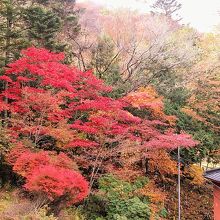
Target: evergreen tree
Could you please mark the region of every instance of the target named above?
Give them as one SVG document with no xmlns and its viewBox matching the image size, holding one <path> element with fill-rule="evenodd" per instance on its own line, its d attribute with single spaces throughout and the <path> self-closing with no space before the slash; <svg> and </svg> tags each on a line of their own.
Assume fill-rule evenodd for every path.
<svg viewBox="0 0 220 220">
<path fill-rule="evenodd" d="M 35 5 L 45 8 L 50 11 L 54 13 L 58 18 L 59 16 L 60 24 L 59 35 L 62 37 L 58 38 L 63 40 L 61 41 L 67 41 L 64 43 L 68 44 L 68 38 L 75 38 L 78 34 L 80 30 L 80 25 L 78 22 L 79 14 L 80 10 L 76 10 L 75 7 L 75 0 L 31 0 L 33 1 Z"/>
<path fill-rule="evenodd" d="M 57 32 L 60 30 L 61 26 L 61 22 L 59 18 L 56 14 L 51 11 L 46 10 L 41 7 L 37 6 L 36 6 L 26 9 L 25 12 L 24 17 L 28 28 L 27 31 L 29 40 L 36 46 L 44 47 L 51 50 L 55 50 L 55 49 L 59 48 L 59 50 L 63 50 L 64 45 L 58 44 L 55 40 Z"/>
<path fill-rule="evenodd" d="M 20 50 L 28 46 L 27 40 L 25 39 L 24 34 L 24 30 L 22 16 L 22 2 L 18 0 L 2 0 L 0 3 L 0 74 L 1 76 L 4 72 L 4 67 L 5 67 L 11 62 L 19 57 Z M 1 112 L 1 114 L 3 119 L 0 126 L 4 126 L 7 127 L 8 110 L 5 110 Z M 0 91 L 8 88 L 8 83 L 1 80 L 0 83 Z M 4 100 L 7 104 L 9 99 L 5 96 Z"/>
<path fill-rule="evenodd" d="M 59 30 L 56 35 L 56 41 L 60 42 L 60 43 L 56 45 L 55 49 L 59 51 L 65 51 L 66 53 L 66 57 L 65 62 L 71 63 L 72 61 L 72 46 L 69 39 L 73 40 L 77 37 L 80 30 L 80 25 L 78 21 L 79 17 L 80 11 L 75 9 L 75 0 L 33 0 L 35 5 L 45 8 L 49 11 L 51 12 L 59 18 L 60 24 Z"/>
<path fill-rule="evenodd" d="M 0 67 L 0 71 L 4 71 L 1 68 L 5 66 L 10 62 L 15 59 L 18 58 L 19 54 L 21 48 L 25 48 L 27 46 L 27 42 L 25 38 L 24 37 L 24 30 L 22 18 L 22 8 L 20 3 L 22 3 L 20 1 L 12 0 L 2 0 L 0 4 Z"/>
</svg>

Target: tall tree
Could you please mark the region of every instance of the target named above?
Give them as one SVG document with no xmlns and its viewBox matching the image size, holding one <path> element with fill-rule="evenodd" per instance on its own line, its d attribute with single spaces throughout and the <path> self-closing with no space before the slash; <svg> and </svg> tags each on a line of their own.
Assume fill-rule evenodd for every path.
<svg viewBox="0 0 220 220">
<path fill-rule="evenodd" d="M 10 62 L 19 56 L 20 49 L 25 47 L 27 45 L 27 41 L 24 37 L 24 29 L 22 17 L 22 9 L 21 5 L 22 5 L 20 1 L 10 0 L 4 0 L 0 2 L 0 68 L 5 66 Z"/>
<path fill-rule="evenodd" d="M 156 0 L 156 1 L 152 6 L 152 7 L 155 11 L 156 12 L 161 14 L 165 14 L 164 15 L 171 18 L 173 16 L 177 16 L 176 12 L 181 9 L 182 5 L 183 4 L 181 4 L 176 0 Z"/>
<path fill-rule="evenodd" d="M 28 38 L 32 43 L 33 45 L 48 48 L 46 49 L 54 50 L 58 49 L 63 50 L 63 48 L 61 48 L 62 43 L 58 44 L 55 40 L 57 34 L 61 27 L 61 22 L 58 16 L 54 13 L 52 11 L 46 10 L 42 7 L 36 6 L 32 7 L 28 7 L 25 11 L 24 17 L 27 25 L 27 30 Z"/>
<path fill-rule="evenodd" d="M 47 9 L 50 10 L 58 16 L 61 22 L 61 26 L 57 35 L 56 38 L 58 42 L 62 42 L 60 43 L 60 47 L 61 45 L 60 52 L 63 44 L 63 49 L 66 53 L 65 62 L 69 63 L 73 62 L 75 51 L 73 47 L 73 42 L 79 34 L 81 29 L 81 27 L 79 23 L 79 18 L 81 14 L 81 10 L 79 7 L 78 10 L 75 6 L 75 0 L 48 0 Z"/>
<path fill-rule="evenodd" d="M 110 94 L 113 95 L 119 95 L 123 93 L 123 89 L 121 87 L 122 79 L 120 74 L 119 61 L 120 51 L 117 51 L 113 42 L 110 37 L 105 36 L 98 38 L 97 46 L 94 46 L 91 52 L 91 62 L 89 66 L 90 67 L 94 70 L 94 74 L 99 78 L 105 81 L 106 84 L 113 86 L 114 91 Z"/>
<path fill-rule="evenodd" d="M 30 45 L 43 46 L 52 50 L 64 51 L 67 44 L 68 46 L 68 37 L 67 30 L 71 31 L 72 37 L 77 35 L 77 34 L 80 29 L 78 22 L 78 14 L 74 8 L 75 6 L 75 1 L 70 1 L 36 0 L 26 1 L 28 0 L 2 0 L 0 3 L 0 68 L 6 66 L 11 61 L 18 58 L 21 49 L 23 49 Z"/>
</svg>

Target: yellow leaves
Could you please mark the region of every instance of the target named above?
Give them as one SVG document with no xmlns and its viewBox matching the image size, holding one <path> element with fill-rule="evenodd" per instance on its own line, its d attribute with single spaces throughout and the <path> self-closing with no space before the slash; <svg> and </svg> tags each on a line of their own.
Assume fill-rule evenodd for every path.
<svg viewBox="0 0 220 220">
<path fill-rule="evenodd" d="M 203 175 L 203 171 L 201 167 L 195 164 L 190 165 L 185 171 L 185 174 L 190 176 L 192 178 L 192 182 L 191 183 L 195 185 L 203 185 L 205 180 L 204 179 Z"/>
<path fill-rule="evenodd" d="M 168 39 L 169 43 L 168 46 L 172 51 L 173 49 L 173 47 L 178 47 L 180 51 L 181 49 L 182 48 L 180 47 L 190 49 L 188 50 L 193 50 L 193 48 L 189 42 L 190 42 L 189 39 L 193 39 L 193 38 L 196 34 L 195 30 L 194 30 L 191 28 L 187 27 L 183 27 L 183 28 L 178 29 L 171 34 Z M 189 51 L 191 52 L 193 51 Z"/>
<path fill-rule="evenodd" d="M 56 140 L 56 145 L 58 148 L 62 148 L 69 142 L 64 142 L 64 141 L 58 140 L 57 142 Z"/>
<path fill-rule="evenodd" d="M 200 46 L 206 51 L 206 55 L 210 55 L 210 53 L 213 53 L 215 51 L 219 51 L 220 47 L 220 39 L 219 35 L 218 35 L 211 33 L 207 33 L 209 34 L 205 34 L 202 38 L 200 42 Z"/>
<path fill-rule="evenodd" d="M 198 44 L 198 45 L 202 52 L 201 53 L 200 59 L 193 67 L 191 71 L 194 74 L 198 73 L 196 78 L 198 81 L 199 77 L 201 80 L 204 80 L 204 78 L 208 77 L 214 73 L 217 73 L 218 75 L 219 69 L 219 58 L 220 52 L 219 54 L 220 48 L 220 35 L 212 34 L 207 34 L 202 36 L 200 40 Z"/>
</svg>

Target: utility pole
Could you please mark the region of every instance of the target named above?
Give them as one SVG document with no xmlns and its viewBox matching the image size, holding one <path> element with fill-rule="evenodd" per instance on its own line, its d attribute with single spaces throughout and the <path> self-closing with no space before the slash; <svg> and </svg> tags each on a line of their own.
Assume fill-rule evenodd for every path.
<svg viewBox="0 0 220 220">
<path fill-rule="evenodd" d="M 181 220 L 181 189 L 180 174 L 180 147 L 178 147 L 178 220 Z"/>
</svg>

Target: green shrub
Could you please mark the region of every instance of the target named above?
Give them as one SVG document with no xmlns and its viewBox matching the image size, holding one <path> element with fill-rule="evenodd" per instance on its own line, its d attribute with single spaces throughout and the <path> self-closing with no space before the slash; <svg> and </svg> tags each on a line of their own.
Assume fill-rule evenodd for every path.
<svg viewBox="0 0 220 220">
<path fill-rule="evenodd" d="M 148 205 L 142 201 L 137 197 L 134 197 L 129 199 L 111 198 L 107 211 L 108 215 L 107 214 L 107 219 L 112 219 L 116 220 L 123 219 L 128 219 L 142 220 L 146 220 L 150 218 L 150 209 Z"/>
<path fill-rule="evenodd" d="M 144 177 L 139 177 L 136 181 L 132 182 L 128 182 L 120 179 L 112 175 L 105 175 L 98 180 L 99 188 L 97 192 L 89 197 L 82 208 L 86 217 L 86 219 L 91 220 L 149 220 L 151 216 L 150 201 L 148 197 L 140 195 L 137 190 L 144 187 L 148 182 L 148 178 Z M 158 219 L 161 217 L 166 217 L 167 213 L 165 209 L 161 209 L 159 213 L 157 213 Z"/>
<path fill-rule="evenodd" d="M 143 187 L 147 183 L 148 179 L 143 177 L 132 183 L 130 183 L 119 179 L 111 175 L 107 175 L 99 179 L 99 186 L 100 190 L 108 200 L 106 209 L 107 213 L 107 219 L 119 220 L 128 219 L 142 220 L 146 220 L 150 218 L 150 210 L 148 202 L 140 198 L 135 195 L 135 190 Z"/>
<path fill-rule="evenodd" d="M 144 177 L 139 179 L 133 183 L 126 182 L 117 178 L 112 175 L 107 175 L 99 179 L 99 190 L 97 194 L 92 196 L 87 200 L 87 204 L 85 207 L 87 215 L 87 219 L 96 220 L 127 220 L 131 219 L 138 220 L 146 220 L 150 218 L 150 210 L 148 201 L 144 199 L 140 198 L 135 194 L 135 190 L 143 187 L 147 183 L 148 179 Z"/>
</svg>

